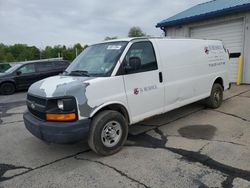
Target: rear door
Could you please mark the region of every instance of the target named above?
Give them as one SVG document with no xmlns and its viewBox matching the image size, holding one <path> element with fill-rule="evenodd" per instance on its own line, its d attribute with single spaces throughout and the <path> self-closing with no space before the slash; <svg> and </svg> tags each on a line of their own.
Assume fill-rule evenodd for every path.
<svg viewBox="0 0 250 188">
<path fill-rule="evenodd" d="M 53 76 L 58 74 L 56 73 L 55 72 L 55 67 L 53 63 L 54 62 L 47 61 L 49 62 L 37 62 L 36 65 L 36 69 L 38 73 L 38 75 L 37 80 L 41 80 L 48 77 Z"/>
<path fill-rule="evenodd" d="M 61 73 L 69 66 L 69 62 L 65 61 L 54 61 L 53 63 L 55 68 L 54 71 L 55 69 L 55 74 L 57 74 Z"/>
<path fill-rule="evenodd" d="M 158 67 L 157 61 L 152 43 L 149 41 L 144 41 L 140 42 L 136 42 L 132 44 L 125 57 L 122 64 L 122 67 L 130 67 L 129 58 L 139 58 L 141 62 L 140 68 L 135 71 L 125 71 L 124 76 L 124 82 L 130 113 L 131 118 L 132 116 L 132 123 L 137 122 L 153 115 L 159 114 L 163 112 L 164 102 L 164 88 L 161 77 L 161 74 Z"/>
</svg>

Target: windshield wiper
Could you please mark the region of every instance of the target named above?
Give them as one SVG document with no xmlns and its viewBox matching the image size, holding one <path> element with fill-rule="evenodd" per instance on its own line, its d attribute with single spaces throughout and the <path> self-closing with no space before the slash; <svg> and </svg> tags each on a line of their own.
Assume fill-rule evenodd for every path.
<svg viewBox="0 0 250 188">
<path fill-rule="evenodd" d="M 89 77 L 90 76 L 88 72 L 89 71 L 81 70 L 75 70 L 73 71 L 72 71 L 68 74 L 70 75 L 81 76 L 85 76 Z"/>
</svg>

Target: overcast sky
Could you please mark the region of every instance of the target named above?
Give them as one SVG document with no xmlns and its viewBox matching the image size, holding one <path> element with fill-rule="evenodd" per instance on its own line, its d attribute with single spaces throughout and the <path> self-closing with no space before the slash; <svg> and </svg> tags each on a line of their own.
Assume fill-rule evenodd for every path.
<svg viewBox="0 0 250 188">
<path fill-rule="evenodd" d="M 116 36 L 120 38 L 126 37 L 129 29 L 133 26 L 139 26 L 149 35 L 158 36 L 163 33 L 159 28 L 155 28 L 156 23 L 186 9 L 199 3 L 205 2 L 208 0 L 119 0 L 35 0 L 0 0 L 0 43 L 8 44 L 23 43 L 30 45 L 36 45 L 43 48 L 48 45 L 64 44 L 68 46 L 78 42 L 82 44 L 90 44 L 102 41 L 107 36 Z"/>
</svg>

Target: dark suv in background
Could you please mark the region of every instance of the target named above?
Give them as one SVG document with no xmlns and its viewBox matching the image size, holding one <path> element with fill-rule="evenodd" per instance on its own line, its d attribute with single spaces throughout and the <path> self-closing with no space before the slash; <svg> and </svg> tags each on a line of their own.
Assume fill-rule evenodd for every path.
<svg viewBox="0 0 250 188">
<path fill-rule="evenodd" d="M 68 66 L 70 63 L 67 61 L 63 60 L 60 58 L 56 58 L 52 59 L 48 59 L 22 62 L 14 64 L 14 65 L 3 73 L 0 73 L 0 93 L 5 95 L 9 95 L 14 93 L 17 90 L 24 90 L 29 88 L 29 86 L 35 82 L 48 77 L 56 75 L 63 72 Z"/>
</svg>

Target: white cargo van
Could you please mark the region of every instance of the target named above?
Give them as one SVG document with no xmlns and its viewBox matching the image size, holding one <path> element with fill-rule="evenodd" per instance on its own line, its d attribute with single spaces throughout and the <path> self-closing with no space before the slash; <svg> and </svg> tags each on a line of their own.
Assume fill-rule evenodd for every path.
<svg viewBox="0 0 250 188">
<path fill-rule="evenodd" d="M 24 121 L 27 129 L 35 136 L 47 142 L 68 143 L 87 138 L 91 149 L 100 155 L 109 155 L 119 151 L 126 141 L 129 126 L 152 116 L 158 115 L 205 98 L 208 106 L 215 109 L 221 105 L 223 97 L 223 91 L 229 88 L 229 56 L 221 41 L 209 40 L 177 39 L 151 38 L 132 38 L 104 42 L 90 46 L 80 54 L 66 70 L 63 75 L 51 77 L 37 82 L 30 87 L 27 96 L 28 111 L 24 115 Z"/>
</svg>

